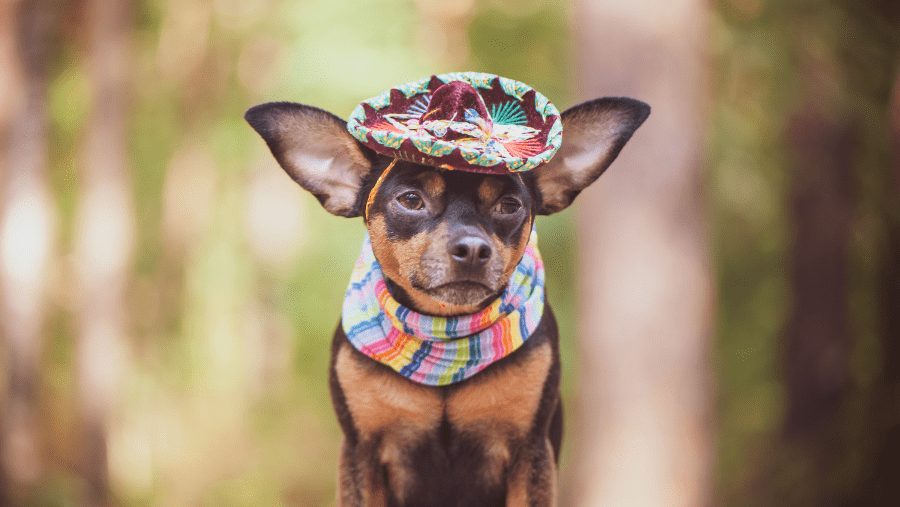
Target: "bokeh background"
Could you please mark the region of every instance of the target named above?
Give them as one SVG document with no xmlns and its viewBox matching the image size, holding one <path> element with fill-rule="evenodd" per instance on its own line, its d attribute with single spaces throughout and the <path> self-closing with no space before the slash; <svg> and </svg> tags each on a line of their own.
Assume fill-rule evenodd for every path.
<svg viewBox="0 0 900 507">
<path fill-rule="evenodd" d="M 358 102 L 400 83 L 455 70 L 485 71 L 524 81 L 548 96 L 561 110 L 599 95 L 628 95 L 650 103 L 654 112 L 609 171 L 569 211 L 537 221 L 550 293 L 561 326 L 567 437 L 560 473 L 563 505 L 712 506 L 900 506 L 900 51 L 900 4 L 895 0 L 571 0 L 563 3 L 528 0 L 4 0 L 0 9 L 0 506 L 332 506 L 339 434 L 326 387 L 329 341 L 363 233 L 361 221 L 332 217 L 283 173 L 241 115 L 251 105 L 278 99 L 312 104 L 346 118 Z"/>
</svg>

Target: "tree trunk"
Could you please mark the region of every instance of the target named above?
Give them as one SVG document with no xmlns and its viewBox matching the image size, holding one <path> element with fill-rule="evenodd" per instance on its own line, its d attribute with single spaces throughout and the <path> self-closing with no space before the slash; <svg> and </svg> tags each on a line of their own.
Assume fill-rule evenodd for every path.
<svg viewBox="0 0 900 507">
<path fill-rule="evenodd" d="M 125 297 L 134 241 L 133 207 L 126 156 L 126 137 L 128 118 L 131 2 L 120 0 L 88 0 L 85 7 L 86 56 L 90 83 L 91 107 L 80 158 L 79 172 L 81 191 L 76 220 L 75 257 L 79 290 L 77 366 L 82 418 L 82 477 L 84 481 L 84 505 L 95 507 L 109 505 L 109 490 L 107 474 L 106 427 L 109 414 L 114 405 L 119 369 L 125 347 L 126 321 Z"/>
<path fill-rule="evenodd" d="M 824 480 L 831 474 L 834 463 L 834 450 L 838 448 L 840 412 L 849 381 L 849 355 L 852 343 L 847 319 L 848 311 L 849 236 L 853 207 L 852 176 L 854 145 L 852 130 L 846 119 L 827 117 L 818 105 L 807 105 L 792 119 L 788 135 L 794 161 L 794 179 L 789 198 L 791 233 L 788 276 L 793 302 L 786 326 L 783 346 L 784 376 L 787 395 L 784 434 L 789 442 L 798 444 L 808 459 L 816 479 Z M 825 498 L 828 488 L 821 484 L 812 484 L 808 505 L 833 505 L 837 498 Z"/>
<path fill-rule="evenodd" d="M 794 300 L 785 330 L 783 353 L 786 406 L 783 435 L 791 451 L 777 467 L 801 474 L 792 493 L 802 492 L 796 505 L 824 506 L 847 505 L 874 507 L 900 505 L 900 396 L 900 313 L 900 214 L 896 204 L 900 195 L 900 158 L 900 98 L 896 87 L 890 100 L 890 83 L 883 74 L 866 74 L 867 67 L 896 72 L 899 4 L 890 0 L 841 1 L 831 13 L 836 16 L 810 23 L 807 9 L 793 13 L 796 28 L 790 48 L 801 64 L 799 74 L 801 103 L 788 126 L 787 146 L 793 167 L 793 181 L 789 199 L 791 239 L 788 278 Z M 866 323 L 865 316 L 852 311 L 861 286 L 873 307 L 875 334 L 879 335 L 880 351 L 866 350 L 861 322 Z M 894 152 L 893 171 L 878 162 L 889 160 L 882 137 L 889 122 Z M 879 375 L 863 381 L 859 366 L 865 354 L 866 370 L 875 364 Z M 870 112 L 871 105 L 892 110 L 892 121 Z M 869 259 L 877 260 L 876 280 L 866 281 Z M 864 229 L 867 221 L 880 224 L 877 235 Z M 870 182 L 881 178 L 886 188 L 874 189 Z M 882 128 L 871 128 L 874 119 Z"/>
<path fill-rule="evenodd" d="M 578 98 L 585 100 L 604 95 L 625 95 L 646 101 L 654 110 L 607 173 L 578 200 L 581 285 L 578 397 L 575 408 L 575 482 L 564 486 L 567 499 L 562 505 L 705 506 L 711 503 L 712 428 L 709 353 L 713 299 L 699 171 L 707 92 L 703 48 L 706 41 L 706 3 L 698 0 L 656 0 L 642 3 L 580 1 L 575 4 Z"/>
<path fill-rule="evenodd" d="M 43 465 L 39 446 L 37 397 L 48 266 L 56 238 L 56 210 L 47 183 L 48 152 L 47 147 L 46 76 L 49 42 L 49 30 L 54 26 L 52 12 L 46 2 L 35 0 L 3 2 L 0 10 L 0 176 L 0 324 L 5 350 L 5 391 L 0 399 L 0 504 L 5 505 L 22 501 L 33 489 L 42 474 Z"/>
<path fill-rule="evenodd" d="M 882 329 L 881 336 L 881 345 L 883 356 L 880 375 L 876 385 L 872 405 L 873 432 L 877 443 L 873 463 L 874 472 L 872 483 L 864 485 L 862 499 L 857 506 L 885 507 L 900 505 L 900 485 L 897 480 L 900 475 L 900 338 L 900 264 L 900 209 L 897 205 L 900 201 L 900 76 L 895 82 L 890 105 L 891 167 L 887 174 L 888 202 L 893 202 L 893 216 L 886 217 L 887 224 L 885 252 L 881 262 L 879 295 L 881 300 Z"/>
</svg>

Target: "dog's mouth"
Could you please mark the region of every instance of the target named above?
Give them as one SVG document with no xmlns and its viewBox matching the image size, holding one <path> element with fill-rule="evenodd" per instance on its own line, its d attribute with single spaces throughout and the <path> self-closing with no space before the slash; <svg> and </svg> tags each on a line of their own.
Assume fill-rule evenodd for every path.
<svg viewBox="0 0 900 507">
<path fill-rule="evenodd" d="M 445 283 L 431 288 L 416 287 L 434 299 L 443 303 L 464 306 L 471 306 L 480 305 L 490 298 L 496 297 L 496 291 L 487 286 L 482 283 L 464 280 Z"/>
</svg>

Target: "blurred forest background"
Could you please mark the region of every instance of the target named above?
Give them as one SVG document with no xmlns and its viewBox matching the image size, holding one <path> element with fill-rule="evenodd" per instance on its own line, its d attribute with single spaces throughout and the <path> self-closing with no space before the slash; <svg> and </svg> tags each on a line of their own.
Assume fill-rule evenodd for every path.
<svg viewBox="0 0 900 507">
<path fill-rule="evenodd" d="M 535 0 L 3 0 L 0 11 L 0 506 L 332 506 L 339 433 L 326 388 L 329 340 L 363 233 L 362 221 L 333 218 L 286 176 L 241 116 L 249 106 L 274 99 L 314 104 L 345 118 L 357 103 L 400 83 L 450 71 L 477 70 L 517 79 L 537 88 L 561 109 L 600 95 L 628 95 L 649 102 L 655 111 L 610 170 L 570 211 L 538 221 L 550 297 L 561 326 L 567 433 L 561 472 L 564 505 L 900 506 L 900 2 L 893 0 L 629 0 L 542 2 Z"/>
</svg>

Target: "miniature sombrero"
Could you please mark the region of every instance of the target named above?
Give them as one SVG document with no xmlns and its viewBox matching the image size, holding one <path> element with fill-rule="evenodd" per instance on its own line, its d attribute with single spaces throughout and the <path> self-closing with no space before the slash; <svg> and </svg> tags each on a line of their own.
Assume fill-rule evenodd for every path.
<svg viewBox="0 0 900 507">
<path fill-rule="evenodd" d="M 559 112 L 543 95 L 521 82 L 485 73 L 464 72 L 439 75 L 400 85 L 360 104 L 352 113 L 347 124 L 348 131 L 361 142 L 378 153 L 409 161 L 443 168 L 485 173 L 505 173 L 531 170 L 549 161 L 558 149 L 562 138 L 562 125 Z"/>
</svg>

